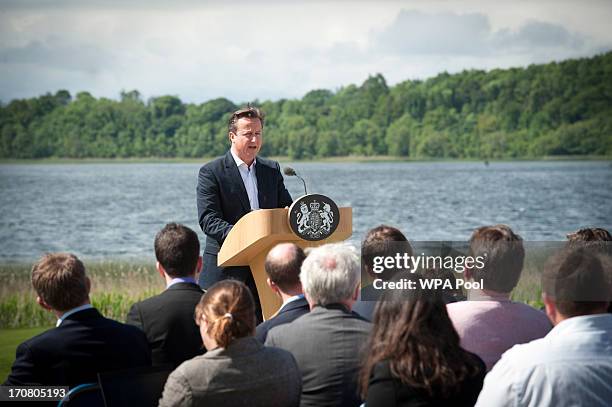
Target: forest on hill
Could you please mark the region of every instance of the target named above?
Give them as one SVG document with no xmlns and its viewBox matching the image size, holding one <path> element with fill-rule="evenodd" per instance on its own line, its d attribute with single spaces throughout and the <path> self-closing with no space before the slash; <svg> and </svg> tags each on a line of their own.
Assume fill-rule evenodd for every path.
<svg viewBox="0 0 612 407">
<path fill-rule="evenodd" d="M 356 155 L 362 156 L 385 155 L 415 158 L 524 158 L 563 155 L 612 155 L 612 51 L 595 57 L 511 69 L 469 70 L 454 74 L 443 73 L 426 80 L 408 80 L 389 87 L 382 75 L 369 76 L 360 86 L 351 85 L 335 90 L 313 90 L 300 99 L 254 102 L 266 112 L 262 155 L 289 156 L 294 159 Z M 71 95 L 66 89 L 34 98 L 14 100 L 0 106 L 0 158 L 35 158 L 56 157 L 79 158 L 147 157 L 209 157 L 223 154 L 228 147 L 227 122 L 230 113 L 241 106 L 221 97 L 199 104 L 183 103 L 177 96 L 159 96 L 144 101 L 137 90 L 122 91 L 118 100 L 94 97 L 86 91 Z"/>
</svg>

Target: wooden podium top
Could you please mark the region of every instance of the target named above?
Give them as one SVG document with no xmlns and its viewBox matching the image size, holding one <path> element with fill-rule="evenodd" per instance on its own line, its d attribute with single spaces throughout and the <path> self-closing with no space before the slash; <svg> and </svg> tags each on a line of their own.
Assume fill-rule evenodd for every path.
<svg viewBox="0 0 612 407">
<path fill-rule="evenodd" d="M 307 241 L 294 234 L 290 228 L 288 220 L 288 209 L 265 209 L 253 211 L 241 218 L 232 229 L 228 235 L 218 254 L 218 265 L 223 267 L 234 266 L 249 266 L 256 284 L 264 319 L 269 319 L 276 313 L 281 305 L 281 300 L 266 284 L 265 261 L 267 254 L 276 244 L 284 242 L 292 242 L 303 248 L 317 246 L 328 243 L 345 240 L 352 235 L 352 207 L 339 208 L 340 220 L 337 228 L 327 239 L 316 241 Z"/>
<path fill-rule="evenodd" d="M 293 242 L 302 247 L 319 246 L 328 243 L 346 240 L 352 235 L 352 208 L 343 206 L 340 210 L 340 223 L 332 235 L 326 239 L 312 242 L 300 238 L 291 231 L 288 222 L 288 209 L 264 209 L 253 211 L 241 218 L 228 235 L 218 254 L 218 265 L 223 267 L 232 266 L 242 266 L 249 265 L 253 259 L 265 251 L 266 253 L 277 244 L 283 242 Z"/>
</svg>

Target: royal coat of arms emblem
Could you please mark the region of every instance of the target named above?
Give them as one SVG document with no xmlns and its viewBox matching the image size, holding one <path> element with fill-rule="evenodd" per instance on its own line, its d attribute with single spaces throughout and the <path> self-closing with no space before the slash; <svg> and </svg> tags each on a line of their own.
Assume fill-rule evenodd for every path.
<svg viewBox="0 0 612 407">
<path fill-rule="evenodd" d="M 330 236 L 335 230 L 339 222 L 339 211 L 337 205 L 329 198 L 325 196 L 316 194 L 304 196 L 294 202 L 289 211 L 289 222 L 292 229 L 296 235 L 306 240 L 314 241 L 324 239 Z"/>
</svg>

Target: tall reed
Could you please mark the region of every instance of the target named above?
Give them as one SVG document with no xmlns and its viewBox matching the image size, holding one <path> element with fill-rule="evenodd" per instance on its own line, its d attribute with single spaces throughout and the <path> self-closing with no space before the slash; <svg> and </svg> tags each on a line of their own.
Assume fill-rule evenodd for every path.
<svg viewBox="0 0 612 407">
<path fill-rule="evenodd" d="M 164 284 L 153 264 L 144 264 L 109 261 L 104 262 L 86 263 L 87 273 L 92 282 L 91 302 L 104 316 L 124 322 L 127 312 L 133 303 L 156 294 L 163 290 Z M 56 319 L 54 315 L 40 307 L 36 302 L 36 294 L 31 286 L 30 277 L 30 271 L 31 265 L 20 264 L 16 265 L 0 265 L 0 329 L 5 328 L 52 326 Z"/>
</svg>

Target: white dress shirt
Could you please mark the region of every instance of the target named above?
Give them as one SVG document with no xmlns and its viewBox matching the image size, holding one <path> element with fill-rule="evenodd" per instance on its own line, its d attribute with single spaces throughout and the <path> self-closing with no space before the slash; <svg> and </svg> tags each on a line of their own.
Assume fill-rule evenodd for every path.
<svg viewBox="0 0 612 407">
<path fill-rule="evenodd" d="M 573 317 L 561 322 L 543 338 L 524 344 L 515 346 L 503 354 L 500 360 L 485 378 L 484 385 L 477 402 L 476 406 L 604 406 L 608 407 L 612 405 L 612 314 L 593 315 Z"/>
<path fill-rule="evenodd" d="M 233 150 L 230 149 L 230 151 L 238 168 L 246 190 L 251 208 L 251 210 L 255 210 L 260 209 L 259 205 L 258 196 L 258 191 L 256 175 L 256 158 L 253 162 L 250 167 L 236 155 Z"/>
</svg>

